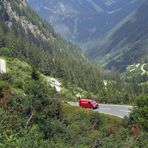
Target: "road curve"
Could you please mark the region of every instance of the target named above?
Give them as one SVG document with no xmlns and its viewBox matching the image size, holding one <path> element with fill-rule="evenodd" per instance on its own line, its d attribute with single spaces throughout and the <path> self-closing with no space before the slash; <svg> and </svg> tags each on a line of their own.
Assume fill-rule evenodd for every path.
<svg viewBox="0 0 148 148">
<path fill-rule="evenodd" d="M 141 67 L 141 71 L 142 71 L 141 75 L 144 75 L 146 73 L 146 69 L 145 71 L 144 66 L 147 64 L 143 64 Z"/>
<path fill-rule="evenodd" d="M 128 105 L 118 105 L 104 104 L 99 104 L 99 109 L 94 110 L 94 111 L 98 111 L 98 112 L 110 115 L 117 116 L 117 117 L 124 118 L 126 116 L 128 117 L 133 107 Z M 79 106 L 79 103 L 77 102 L 68 102 L 68 104 L 70 104 L 72 106 Z"/>
</svg>

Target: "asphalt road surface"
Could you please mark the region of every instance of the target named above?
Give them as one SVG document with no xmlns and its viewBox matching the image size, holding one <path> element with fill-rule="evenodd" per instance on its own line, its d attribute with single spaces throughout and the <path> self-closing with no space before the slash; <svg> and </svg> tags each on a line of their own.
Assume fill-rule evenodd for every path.
<svg viewBox="0 0 148 148">
<path fill-rule="evenodd" d="M 122 118 L 124 118 L 126 116 L 128 117 L 133 107 L 128 105 L 118 105 L 104 104 L 99 104 L 99 109 L 94 110 L 94 111 L 98 111 L 98 112 L 110 115 L 116 116 Z M 67 102 L 72 106 L 79 106 L 79 103 L 77 102 Z"/>
</svg>

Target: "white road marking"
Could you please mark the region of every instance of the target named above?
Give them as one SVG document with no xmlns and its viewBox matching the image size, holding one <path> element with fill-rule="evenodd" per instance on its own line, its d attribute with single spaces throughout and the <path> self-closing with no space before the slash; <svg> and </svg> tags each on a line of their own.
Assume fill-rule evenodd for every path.
<svg viewBox="0 0 148 148">
<path fill-rule="evenodd" d="M 126 107 L 133 108 L 133 106 L 129 105 L 122 105 L 110 104 L 99 104 L 101 107 L 101 105 L 108 106 L 115 106 L 122 107 Z"/>
<path fill-rule="evenodd" d="M 99 110 L 111 110 L 111 108 L 108 108 L 100 107 Z"/>
<path fill-rule="evenodd" d="M 120 110 L 121 112 L 125 112 L 130 113 L 132 111 L 128 110 Z"/>
<path fill-rule="evenodd" d="M 115 116 L 120 118 L 124 118 L 125 117 L 115 114 L 107 113 L 100 111 L 98 112 L 101 113 L 108 115 Z"/>
</svg>

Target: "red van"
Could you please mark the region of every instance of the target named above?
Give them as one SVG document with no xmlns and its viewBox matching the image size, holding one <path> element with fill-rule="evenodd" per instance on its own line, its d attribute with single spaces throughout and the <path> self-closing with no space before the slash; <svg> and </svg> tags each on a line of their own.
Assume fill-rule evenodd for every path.
<svg viewBox="0 0 148 148">
<path fill-rule="evenodd" d="M 99 108 L 99 106 L 96 102 L 96 101 L 89 99 L 80 99 L 79 104 L 79 106 L 86 108 L 90 108 L 95 109 Z"/>
</svg>

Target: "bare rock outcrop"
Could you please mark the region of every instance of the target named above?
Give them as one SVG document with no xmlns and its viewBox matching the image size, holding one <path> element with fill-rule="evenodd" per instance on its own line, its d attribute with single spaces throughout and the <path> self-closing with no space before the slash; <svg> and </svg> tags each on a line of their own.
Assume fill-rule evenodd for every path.
<svg viewBox="0 0 148 148">
<path fill-rule="evenodd" d="M 0 59 L 0 74 L 2 74 L 6 73 L 6 61 L 4 59 Z"/>
</svg>

